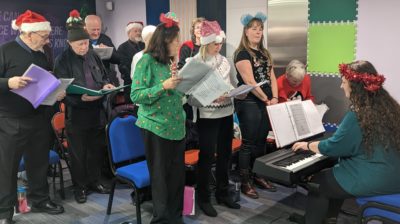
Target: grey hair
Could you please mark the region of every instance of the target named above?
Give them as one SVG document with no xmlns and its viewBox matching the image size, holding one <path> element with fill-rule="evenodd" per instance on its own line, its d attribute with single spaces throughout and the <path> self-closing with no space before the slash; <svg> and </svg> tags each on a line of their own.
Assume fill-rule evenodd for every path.
<svg viewBox="0 0 400 224">
<path fill-rule="evenodd" d="M 304 80 L 303 79 L 306 73 L 305 65 L 300 61 L 295 59 L 291 61 L 290 61 L 286 68 L 286 75 L 298 81 Z"/>
</svg>

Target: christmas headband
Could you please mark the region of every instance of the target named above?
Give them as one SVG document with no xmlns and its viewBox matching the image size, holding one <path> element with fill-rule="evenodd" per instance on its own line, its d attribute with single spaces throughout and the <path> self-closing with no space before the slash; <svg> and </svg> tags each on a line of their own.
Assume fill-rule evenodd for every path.
<svg viewBox="0 0 400 224">
<path fill-rule="evenodd" d="M 165 14 L 163 13 L 161 13 L 160 18 L 160 22 L 164 23 L 164 26 L 167 28 L 169 28 L 173 26 L 178 26 L 179 20 L 177 18 L 175 13 L 173 12 L 169 12 Z"/>
<path fill-rule="evenodd" d="M 256 16 L 249 15 L 251 14 L 246 14 L 242 15 L 241 19 L 240 19 L 243 26 L 247 26 L 251 20 L 253 20 L 255 18 L 262 21 L 263 24 L 267 19 L 267 17 L 264 13 L 260 12 L 258 12 L 254 15 Z"/>
<path fill-rule="evenodd" d="M 367 73 L 359 73 L 353 70 L 346 64 L 339 64 L 339 70 L 340 72 L 347 80 L 355 82 L 359 82 L 363 83 L 365 89 L 370 92 L 375 92 L 381 88 L 385 80 L 385 76 L 378 74 L 374 75 Z"/>
</svg>

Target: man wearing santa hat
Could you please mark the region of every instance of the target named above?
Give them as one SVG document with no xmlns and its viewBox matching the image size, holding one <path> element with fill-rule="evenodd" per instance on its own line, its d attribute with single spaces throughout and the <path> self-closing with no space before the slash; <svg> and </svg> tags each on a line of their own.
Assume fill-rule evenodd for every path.
<svg viewBox="0 0 400 224">
<path fill-rule="evenodd" d="M 49 37 L 51 30 L 50 23 L 41 15 L 28 10 L 12 22 L 13 29 L 20 31 L 20 35 L 14 40 L 6 43 L 0 46 L 0 160 L 0 176 L 2 179 L 0 186 L 0 224 L 11 223 L 15 205 L 17 192 L 17 173 L 20 160 L 24 156 L 25 165 L 28 178 L 29 191 L 28 192 L 28 200 L 32 203 L 31 212 L 45 212 L 51 214 L 58 214 L 64 212 L 64 208 L 56 204 L 50 200 L 47 179 L 47 171 L 49 164 L 49 152 L 50 148 L 49 144 L 50 134 L 49 126 L 50 120 L 47 115 L 50 108 L 47 106 L 40 106 L 36 109 L 24 98 L 12 92 L 11 90 L 23 88 L 33 81 L 31 78 L 22 76 L 26 70 L 32 63 L 47 70 L 52 70 L 44 52 L 43 47 L 50 42 Z M 59 101 L 65 96 L 65 92 L 58 97 Z"/>
<path fill-rule="evenodd" d="M 128 36 L 128 40 L 120 45 L 117 51 L 120 57 L 120 63 L 118 67 L 121 74 L 121 76 L 124 81 L 124 85 L 129 85 L 132 83 L 131 76 L 131 63 L 134 55 L 144 49 L 145 44 L 142 39 L 141 35 L 143 28 L 143 22 L 137 21 L 129 22 L 126 27 L 125 30 Z M 130 87 L 124 89 L 125 101 L 127 102 L 131 102 L 130 97 Z"/>
</svg>

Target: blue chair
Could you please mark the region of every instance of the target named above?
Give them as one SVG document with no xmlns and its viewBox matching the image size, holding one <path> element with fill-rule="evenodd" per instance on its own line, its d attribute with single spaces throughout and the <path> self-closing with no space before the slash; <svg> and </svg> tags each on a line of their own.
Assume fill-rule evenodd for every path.
<svg viewBox="0 0 400 224">
<path fill-rule="evenodd" d="M 357 198 L 357 202 L 361 207 L 361 211 L 360 211 L 358 219 L 360 223 L 367 223 L 372 220 L 378 220 L 386 224 L 386 223 L 391 224 L 400 223 L 400 194 L 395 194 L 391 195 L 386 195 L 367 197 Z"/>
<path fill-rule="evenodd" d="M 144 158 L 145 154 L 144 145 L 140 131 L 140 130 L 135 124 L 137 119 L 131 115 L 119 115 L 113 120 L 111 122 L 107 127 L 108 150 L 111 169 L 115 176 L 112 183 L 112 186 L 107 209 L 107 214 L 110 215 L 115 188 L 117 180 L 128 184 L 133 187 L 135 195 L 135 199 L 137 223 L 140 224 L 141 222 L 140 199 L 139 195 L 141 190 L 146 187 L 150 186 L 150 177 L 146 161 Z"/>
<path fill-rule="evenodd" d="M 53 182 L 54 192 L 56 192 L 55 185 L 55 180 L 57 168 L 58 168 L 60 176 L 60 195 L 62 199 L 65 199 L 64 181 L 63 176 L 62 166 L 61 164 L 60 157 L 57 152 L 53 151 L 55 150 L 50 150 L 49 153 L 49 163 L 53 169 Z M 21 172 L 25 170 L 25 165 L 24 158 L 22 158 L 19 165 L 18 170 L 18 172 Z"/>
</svg>

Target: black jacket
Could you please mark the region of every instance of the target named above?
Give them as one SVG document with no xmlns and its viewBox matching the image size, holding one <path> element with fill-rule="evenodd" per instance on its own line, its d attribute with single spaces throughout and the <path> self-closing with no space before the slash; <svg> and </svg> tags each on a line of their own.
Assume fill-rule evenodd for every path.
<svg viewBox="0 0 400 224">
<path fill-rule="evenodd" d="M 131 40 L 127 40 L 127 41 L 123 43 L 119 46 L 117 51 L 120 58 L 120 63 L 118 67 L 125 84 L 130 84 L 131 82 L 131 67 L 133 56 L 137 53 L 144 49 L 145 45 L 143 42 L 132 42 Z"/>
<path fill-rule="evenodd" d="M 105 121 L 104 118 L 104 112 L 103 103 L 104 97 L 99 99 L 99 100 L 87 102 L 81 100 L 81 95 L 68 94 L 64 100 L 66 105 L 67 117 L 67 123 L 76 124 L 81 124 L 78 126 L 84 127 L 103 126 Z M 71 47 L 69 47 L 56 58 L 54 73 L 58 78 L 74 78 L 73 84 L 86 87 L 86 82 L 83 65 L 85 58 L 82 56 L 75 54 Z M 101 61 L 101 60 L 93 50 L 89 49 L 89 50 L 86 56 L 90 62 L 94 62 L 94 64 L 90 64 L 91 73 L 96 85 L 101 88 L 109 82 L 106 71 Z"/>
</svg>

